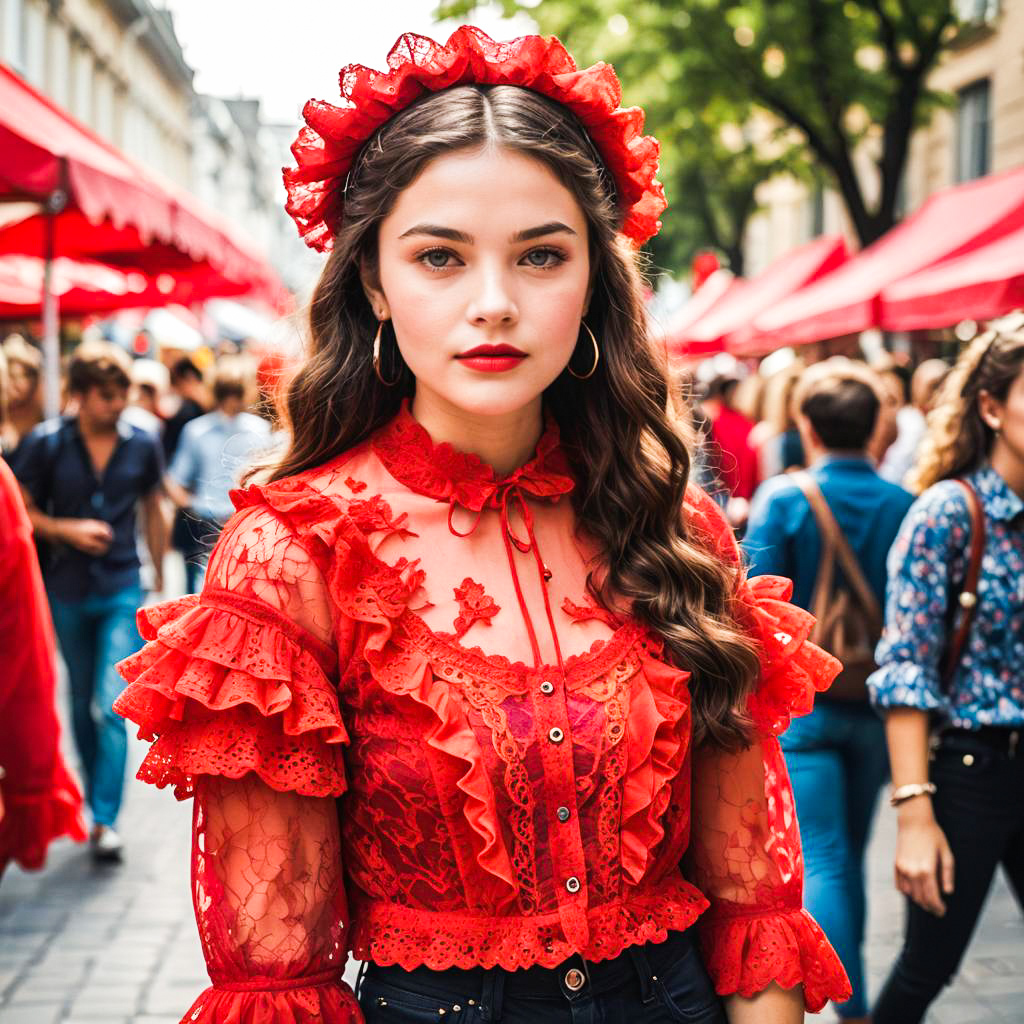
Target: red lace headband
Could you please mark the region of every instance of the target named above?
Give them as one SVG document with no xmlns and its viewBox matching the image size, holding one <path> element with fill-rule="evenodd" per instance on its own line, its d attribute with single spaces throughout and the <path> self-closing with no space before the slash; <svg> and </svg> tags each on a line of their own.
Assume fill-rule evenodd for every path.
<svg viewBox="0 0 1024 1024">
<path fill-rule="evenodd" d="M 342 221 L 347 178 L 363 145 L 384 123 L 425 93 L 464 84 L 511 85 L 531 89 L 568 107 L 583 124 L 614 180 L 623 220 L 622 231 L 638 247 L 660 230 L 659 216 L 667 206 L 662 186 L 656 179 L 659 145 L 655 137 L 642 135 L 644 115 L 640 107 L 620 108 L 621 86 L 612 67 L 601 62 L 579 71 L 572 57 L 556 38 L 533 35 L 498 43 L 476 27 L 461 26 L 444 45 L 421 35 L 403 34 L 387 56 L 388 72 L 381 72 L 356 64 L 344 66 L 339 74 L 343 106 L 311 99 L 302 110 L 306 121 L 291 149 L 299 166 L 283 170 L 288 197 L 286 206 L 306 244 L 321 252 L 329 251 Z"/>
</svg>

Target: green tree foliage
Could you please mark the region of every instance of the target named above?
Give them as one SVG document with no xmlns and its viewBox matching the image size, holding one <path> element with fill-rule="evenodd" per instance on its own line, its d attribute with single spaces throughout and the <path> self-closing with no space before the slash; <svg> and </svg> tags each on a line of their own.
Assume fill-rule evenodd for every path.
<svg viewBox="0 0 1024 1024">
<path fill-rule="evenodd" d="M 712 245 L 725 253 L 734 271 L 742 272 L 742 234 L 756 207 L 756 187 L 780 171 L 833 185 L 839 191 L 861 244 L 870 244 L 893 225 L 912 132 L 945 98 L 926 87 L 926 80 L 957 28 L 950 0 L 554 0 L 498 0 L 507 13 L 526 10 L 544 32 L 558 35 L 583 64 L 601 58 L 614 64 L 623 82 L 625 102 L 641 104 L 647 111 L 647 128 L 663 142 L 662 173 L 670 203 L 662 235 L 652 244 L 656 262 L 679 270 L 698 247 Z M 482 0 L 442 0 L 437 13 L 444 17 L 468 17 Z M 855 154 L 871 153 L 871 173 L 857 173 Z"/>
</svg>

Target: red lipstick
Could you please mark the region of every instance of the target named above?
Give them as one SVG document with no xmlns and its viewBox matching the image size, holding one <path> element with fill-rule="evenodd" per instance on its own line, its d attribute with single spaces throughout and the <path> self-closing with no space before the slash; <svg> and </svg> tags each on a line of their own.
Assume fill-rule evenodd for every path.
<svg viewBox="0 0 1024 1024">
<path fill-rule="evenodd" d="M 457 356 L 458 360 L 471 369 L 483 372 L 506 372 L 518 366 L 528 355 L 515 347 L 505 344 L 484 344 L 475 347 Z"/>
</svg>

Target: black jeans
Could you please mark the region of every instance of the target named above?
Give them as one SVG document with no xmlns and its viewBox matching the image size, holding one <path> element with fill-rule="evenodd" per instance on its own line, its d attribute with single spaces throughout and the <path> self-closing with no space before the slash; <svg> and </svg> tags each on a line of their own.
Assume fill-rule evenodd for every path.
<svg viewBox="0 0 1024 1024">
<path fill-rule="evenodd" d="M 873 1024 L 916 1024 L 923 1019 L 929 1005 L 955 974 L 972 935 L 998 865 L 1002 865 L 1020 905 L 1024 908 L 1024 749 L 1017 751 L 1017 740 L 1009 729 L 987 728 L 976 734 L 966 730 L 948 730 L 941 738 L 931 766 L 931 778 L 938 789 L 933 799 L 936 818 L 947 838 L 955 859 L 954 893 L 944 897 L 947 908 L 945 916 L 938 918 L 908 900 L 904 947 L 880 995 L 872 1017 Z M 1024 730 L 1016 731 L 1024 745 Z"/>
<path fill-rule="evenodd" d="M 632 947 L 612 960 L 589 964 L 576 955 L 556 968 L 534 967 L 516 971 L 478 968 L 434 971 L 423 967 L 410 971 L 370 964 L 356 989 L 366 1024 L 726 1024 L 725 1014 L 697 951 L 693 930 L 671 933 L 665 943 Z"/>
</svg>

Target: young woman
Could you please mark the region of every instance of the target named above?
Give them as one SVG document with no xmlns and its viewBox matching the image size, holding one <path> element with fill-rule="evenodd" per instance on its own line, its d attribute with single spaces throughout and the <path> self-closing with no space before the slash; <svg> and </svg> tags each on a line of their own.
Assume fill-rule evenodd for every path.
<svg viewBox="0 0 1024 1024">
<path fill-rule="evenodd" d="M 1024 726 L 1024 507 L 1024 334 L 991 333 L 979 337 L 963 354 L 947 381 L 932 415 L 913 484 L 921 496 L 909 512 L 890 554 L 886 626 L 879 652 L 880 669 L 871 678 L 874 702 L 884 711 L 899 828 L 895 867 L 896 886 L 909 897 L 905 945 L 874 1010 L 874 1024 L 912 1024 L 923 1019 L 928 1007 L 956 971 L 979 916 L 997 866 L 1003 864 L 1019 900 L 1024 890 L 1024 758 L 1018 748 Z M 967 497 L 956 479 L 969 483 L 981 505 L 985 539 L 974 619 L 959 662 L 949 671 L 942 667 L 956 623 L 951 600 L 964 591 L 973 529 Z"/>
<path fill-rule="evenodd" d="M 311 306 L 312 354 L 288 390 L 291 448 L 266 482 L 236 494 L 237 511 L 212 557 L 203 594 L 144 613 L 150 645 L 123 667 L 130 684 L 117 706 L 155 740 L 140 777 L 195 798 L 194 895 L 213 984 L 185 1019 L 204 1022 L 639 1021 L 791 1022 L 849 991 L 832 949 L 802 908 L 800 843 L 776 733 L 830 681 L 838 666 L 806 641 L 809 617 L 785 604 L 786 581 L 745 582 L 732 539 L 710 501 L 687 486 L 688 450 L 666 413 L 667 385 L 644 336 L 640 281 L 629 245 L 651 236 L 665 203 L 655 179 L 657 143 L 641 135 L 642 112 L 618 109 L 619 83 L 604 64 L 579 72 L 557 40 L 529 36 L 503 44 L 463 27 L 444 46 L 415 35 L 399 39 L 384 74 L 351 65 L 341 72 L 345 107 L 310 102 L 289 176 L 290 208 L 308 242 L 331 253 Z M 357 999 L 340 981 L 347 951 L 367 965 Z M 700 917 L 706 966 L 694 947 Z"/>
</svg>

